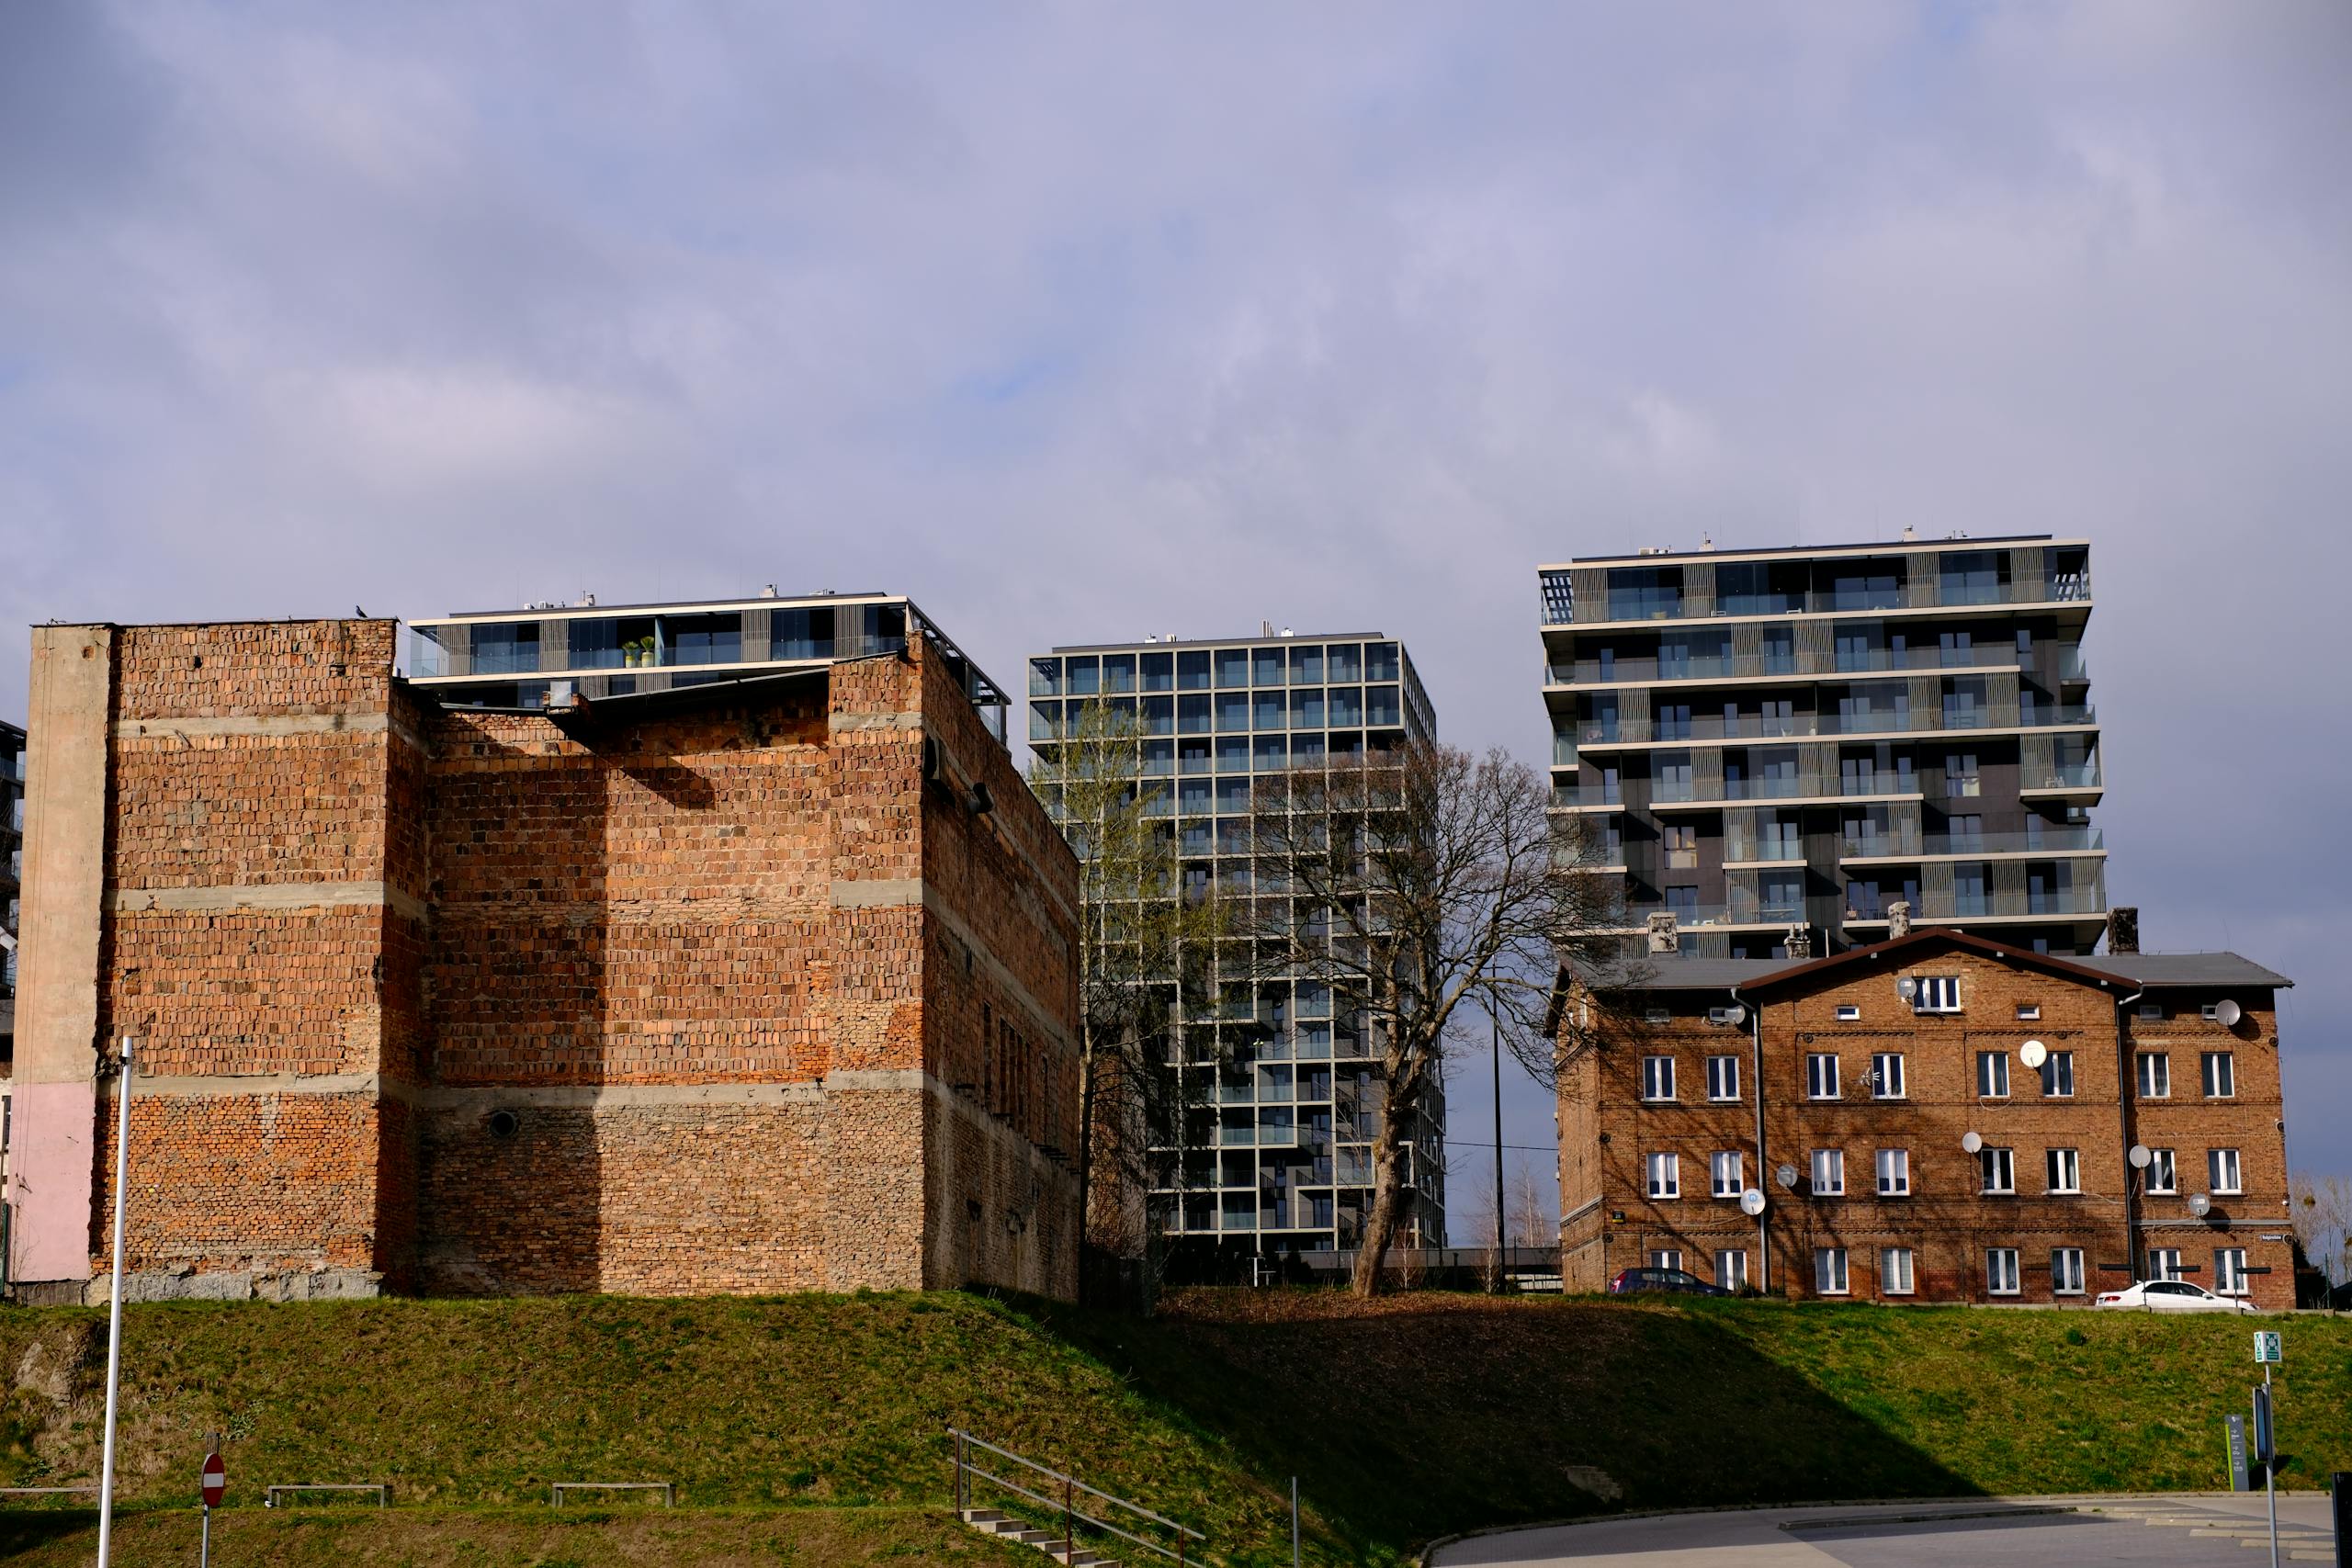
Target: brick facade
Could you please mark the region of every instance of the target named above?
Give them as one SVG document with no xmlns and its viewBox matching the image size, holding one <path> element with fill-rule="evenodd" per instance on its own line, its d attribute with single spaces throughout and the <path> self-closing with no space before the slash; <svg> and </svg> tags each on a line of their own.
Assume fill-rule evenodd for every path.
<svg viewBox="0 0 2352 1568">
<path fill-rule="evenodd" d="M 532 714 L 440 708 L 393 678 L 389 621 L 117 628 L 105 763 L 104 904 L 96 1037 L 50 1067 L 88 1082 L 99 1042 L 135 1037 L 130 1251 L 143 1294 L 610 1290 L 658 1293 L 998 1283 L 1069 1297 L 1076 1288 L 1074 860 L 955 681 L 925 648 L 797 674 Z M 102 1067 L 86 1235 L 94 1272 L 111 1222 L 112 1086 Z"/>
<path fill-rule="evenodd" d="M 1781 1294 L 1899 1301 L 2081 1303 L 2151 1272 L 2151 1249 L 2175 1249 L 2183 1277 L 2217 1290 L 2217 1255 L 2243 1248 L 2247 1293 L 2265 1308 L 2293 1303 L 2274 992 L 2281 978 L 2226 954 L 2196 979 L 2179 964 L 2122 956 L 2078 962 L 2048 958 L 1946 931 L 1928 931 L 1811 964 L 1658 959 L 1632 986 L 1600 994 L 1565 985 L 1560 1117 L 1564 1270 L 1570 1289 L 1600 1290 L 1620 1270 L 1668 1252 L 1702 1279 L 1719 1282 L 1744 1264 L 1747 1283 Z M 1950 1010 L 1923 1011 L 1896 989 L 1900 977 L 1951 986 Z M 2215 1151 L 2233 1151 L 2238 1191 L 2212 1180 Z M 1715 1195 L 1715 1156 L 1737 1156 L 1736 1185 Z M 2161 1055 L 2168 1068 L 2142 1091 L 2137 1058 Z M 1761 1220 L 1744 1214 L 1736 1199 L 1747 1188 L 1768 1197 Z M 2159 1152 L 2145 1174 L 2126 1157 L 2135 1143 Z M 2242 1011 L 2233 1026 L 2203 1014 L 2224 999 Z M 2036 1072 L 2019 1053 L 2038 1041 L 2050 1060 Z M 2159 1190 L 2163 1153 L 2171 1154 L 2174 1190 Z M 1990 1193 L 1985 1155 L 1962 1146 L 1972 1132 L 1993 1156 Z M 1881 1153 L 1900 1157 L 1881 1194 Z M 2210 1193 L 2210 1213 L 2194 1216 L 2188 1200 Z M 2064 1277 L 2078 1251 L 2081 1279 Z"/>
</svg>

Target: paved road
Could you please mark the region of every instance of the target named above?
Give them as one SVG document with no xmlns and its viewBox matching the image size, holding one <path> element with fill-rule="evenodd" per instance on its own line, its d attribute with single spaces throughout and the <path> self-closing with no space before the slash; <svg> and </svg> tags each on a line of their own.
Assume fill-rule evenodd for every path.
<svg viewBox="0 0 2352 1568">
<path fill-rule="evenodd" d="M 1619 1564 L 1628 1568 L 1998 1568 L 2060 1562 L 2070 1568 L 2211 1568 L 2217 1564 L 2267 1568 L 2267 1537 L 2263 1496 L 2220 1494 L 2158 1496 L 1988 1500 L 1741 1511 L 1600 1521 L 1476 1538 L 1440 1549 L 1433 1561 L 1442 1568 L 1474 1565 Z M 2334 1562 L 2326 1498 L 2298 1495 L 2278 1501 L 2281 1562 Z"/>
</svg>

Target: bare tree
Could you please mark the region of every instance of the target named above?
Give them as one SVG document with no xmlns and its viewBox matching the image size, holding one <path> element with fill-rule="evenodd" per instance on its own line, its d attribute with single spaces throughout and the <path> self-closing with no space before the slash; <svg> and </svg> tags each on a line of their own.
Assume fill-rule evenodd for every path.
<svg viewBox="0 0 2352 1568">
<path fill-rule="evenodd" d="M 1328 986 L 1336 1014 L 1362 1013 L 1381 1081 L 1372 1153 L 1372 1204 L 1358 1241 L 1352 1287 L 1362 1296 L 1378 1292 L 1384 1261 L 1407 1204 L 1416 1128 L 1457 1030 L 1490 1015 L 1500 1023 L 1509 1049 L 1548 1082 L 1556 1053 L 1542 1024 L 1563 953 L 1614 942 L 1615 891 L 1589 870 L 1600 857 L 1583 818 L 1551 818 L 1546 786 L 1533 770 L 1498 749 L 1481 757 L 1431 743 L 1414 743 L 1363 760 L 1302 768 L 1261 781 L 1253 798 L 1251 830 L 1256 882 L 1237 918 L 1266 969 Z"/>
<path fill-rule="evenodd" d="M 2332 1285 L 2352 1282 L 2352 1179 L 2299 1171 L 2290 1179 L 2290 1204 L 2292 1226 L 2306 1258 L 2325 1274 Z"/>
<path fill-rule="evenodd" d="M 1512 1246 L 1526 1247 L 1555 1246 L 1559 1241 L 1559 1227 L 1555 1215 L 1556 1206 L 1550 1201 L 1550 1191 L 1532 1161 L 1522 1160 L 1511 1183 L 1510 1193 L 1510 1230 Z"/>
<path fill-rule="evenodd" d="M 1158 1228 L 1148 1213 L 1154 1145 L 1166 1143 L 1181 1118 L 1182 1077 L 1171 1061 L 1172 1023 L 1181 998 L 1198 993 L 1222 917 L 1220 906 L 1184 899 L 1171 825 L 1141 776 L 1140 728 L 1132 713 L 1097 702 L 1082 707 L 1065 739 L 1035 748 L 1029 778 L 1080 858 L 1081 914 L 1079 963 L 1081 1235 L 1097 1251 L 1153 1265 L 1159 1256 Z"/>
</svg>

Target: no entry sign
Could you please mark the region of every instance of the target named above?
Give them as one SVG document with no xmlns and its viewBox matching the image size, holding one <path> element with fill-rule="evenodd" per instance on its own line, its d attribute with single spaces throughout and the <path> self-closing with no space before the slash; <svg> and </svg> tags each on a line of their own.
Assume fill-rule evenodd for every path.
<svg viewBox="0 0 2352 1568">
<path fill-rule="evenodd" d="M 225 1467 L 221 1456 L 216 1452 L 206 1456 L 201 1473 L 201 1496 L 204 1506 L 209 1508 L 220 1506 L 225 1495 Z"/>
</svg>

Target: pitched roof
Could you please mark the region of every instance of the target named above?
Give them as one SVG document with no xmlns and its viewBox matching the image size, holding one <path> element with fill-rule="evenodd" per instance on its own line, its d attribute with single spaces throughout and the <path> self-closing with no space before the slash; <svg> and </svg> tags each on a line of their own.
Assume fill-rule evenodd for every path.
<svg viewBox="0 0 2352 1568">
<path fill-rule="evenodd" d="M 2107 988 L 2117 986 L 2120 976 L 2086 967 L 2075 959 L 2037 953 L 1947 927 L 1916 928 L 1905 936 L 1850 949 L 1843 953 L 1790 966 L 1753 983 L 1764 988 L 1776 988 L 1799 980 L 1810 980 L 1846 967 L 1910 962 L 1918 950 L 1956 947 L 2005 962 Z"/>
<path fill-rule="evenodd" d="M 2106 954 L 2072 960 L 2076 964 L 2109 973 L 2142 985 L 2155 987 L 2247 987 L 2269 988 L 2291 987 L 2295 982 L 2233 952 Z"/>
</svg>

